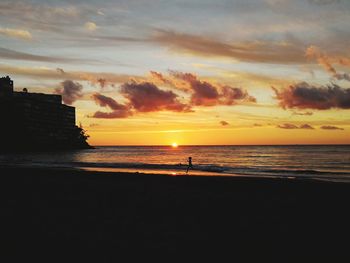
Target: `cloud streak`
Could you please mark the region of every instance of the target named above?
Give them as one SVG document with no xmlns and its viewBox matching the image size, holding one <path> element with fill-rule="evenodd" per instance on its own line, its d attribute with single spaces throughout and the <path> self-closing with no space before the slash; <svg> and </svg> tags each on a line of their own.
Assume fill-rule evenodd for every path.
<svg viewBox="0 0 350 263">
<path fill-rule="evenodd" d="M 311 4 L 324 5 L 328 5 L 332 4 L 339 3 L 339 0 L 308 0 Z"/>
<path fill-rule="evenodd" d="M 61 68 L 37 68 L 23 67 L 19 67 L 4 65 L 0 65 L 0 71 L 4 72 L 9 75 L 16 75 L 28 77 L 32 77 L 45 79 L 62 80 L 69 79 L 77 81 L 87 81 L 94 85 L 102 86 L 101 88 L 105 87 L 107 84 L 122 83 L 129 81 L 130 79 L 134 79 L 140 81 L 146 79 L 140 76 L 123 74 L 100 72 L 76 71 L 67 71 Z"/>
<path fill-rule="evenodd" d="M 343 130 L 345 129 L 336 126 L 326 125 L 325 126 L 321 126 L 321 129 L 328 130 Z"/>
<path fill-rule="evenodd" d="M 305 111 L 307 112 L 295 112 L 291 113 L 294 115 L 305 116 L 312 116 L 313 114 L 313 112 Z"/>
<path fill-rule="evenodd" d="M 339 80 L 345 80 L 350 81 L 350 75 L 346 73 L 338 73 L 337 71 L 332 64 L 333 63 L 341 64 L 342 65 L 346 66 L 350 66 L 350 62 L 348 58 L 342 57 L 330 56 L 320 50 L 317 46 L 311 46 L 307 48 L 306 53 L 306 57 L 310 58 L 311 59 L 316 58 L 319 64 L 324 67 L 324 68 L 334 79 Z"/>
<path fill-rule="evenodd" d="M 337 73 L 335 69 L 331 64 L 330 57 L 321 51 L 318 47 L 314 46 L 311 46 L 307 48 L 306 53 L 306 57 L 310 59 L 315 58 L 316 58 L 319 64 L 323 66 L 325 70 L 333 75 Z"/>
<path fill-rule="evenodd" d="M 301 63 L 305 62 L 304 52 L 304 48 L 291 43 L 281 42 L 265 42 L 259 41 L 236 43 L 226 43 L 215 39 L 194 35 L 163 30 L 157 30 L 152 38 L 154 42 L 167 47 L 172 51 L 185 53 L 207 57 L 224 57 L 246 62 L 286 64 Z"/>
<path fill-rule="evenodd" d="M 98 111 L 96 112 L 91 116 L 89 117 L 100 119 L 111 119 L 122 118 L 126 118 L 130 116 L 131 116 L 130 112 L 118 110 L 117 111 L 107 112 Z"/>
<path fill-rule="evenodd" d="M 0 27 L 0 35 L 2 35 L 6 36 L 23 40 L 32 40 L 32 36 L 30 32 L 26 30 L 17 29 L 5 28 Z"/>
<path fill-rule="evenodd" d="M 284 129 L 293 129 L 291 130 L 298 129 L 303 129 L 314 130 L 315 128 L 309 124 L 305 124 L 299 125 L 300 126 L 290 123 L 285 123 L 283 124 L 277 125 L 277 128 Z M 343 130 L 345 129 L 336 126 L 328 125 L 324 125 L 320 127 L 320 129 L 325 130 Z"/>
<path fill-rule="evenodd" d="M 38 29 L 42 31 L 53 32 L 64 32 L 61 27 L 72 28 L 82 17 L 86 17 L 89 13 L 90 15 L 96 11 L 87 6 L 79 6 L 60 4 L 56 4 L 45 1 L 41 3 L 40 2 L 34 3 L 35 2 L 11 0 L 12 1 L 3 0 L 0 4 L 0 16 L 11 20 L 13 23 L 20 22 L 20 24 L 25 23 L 27 28 Z"/>
<path fill-rule="evenodd" d="M 96 61 L 83 59 L 75 58 L 66 58 L 50 56 L 37 55 L 18 51 L 1 47 L 0 48 L 0 58 L 14 60 L 33 61 L 40 62 L 59 63 L 57 62 L 64 63 L 72 63 L 91 62 L 98 62 Z"/>
</svg>

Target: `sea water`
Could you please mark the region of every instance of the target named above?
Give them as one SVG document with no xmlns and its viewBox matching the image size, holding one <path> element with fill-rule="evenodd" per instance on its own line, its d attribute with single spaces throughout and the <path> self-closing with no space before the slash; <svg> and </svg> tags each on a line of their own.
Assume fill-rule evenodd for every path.
<svg viewBox="0 0 350 263">
<path fill-rule="evenodd" d="M 186 175 L 188 157 L 192 157 L 193 166 L 189 171 L 189 175 L 245 176 L 322 178 L 344 180 L 350 180 L 350 145 L 289 145 L 287 146 L 181 146 L 177 147 L 165 146 L 98 146 L 93 149 L 66 152 L 22 153 L 0 154 L 0 165 L 31 166 L 75 168 L 99 171 L 119 171 L 149 173 L 159 173 L 173 175 Z"/>
</svg>

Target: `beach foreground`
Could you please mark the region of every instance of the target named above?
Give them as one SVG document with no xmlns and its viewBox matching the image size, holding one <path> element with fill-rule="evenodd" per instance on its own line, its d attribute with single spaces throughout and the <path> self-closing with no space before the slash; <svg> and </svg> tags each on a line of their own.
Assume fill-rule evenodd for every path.
<svg viewBox="0 0 350 263">
<path fill-rule="evenodd" d="M 328 258 L 334 260 L 347 256 L 346 251 L 350 230 L 349 202 L 350 198 L 350 184 L 309 180 L 227 177 L 175 176 L 92 172 L 62 169 L 1 167 L 2 218 L 1 255 L 14 261 L 35 259 L 50 262 L 82 262 L 87 260 L 97 262 L 115 262 L 124 255 L 130 257 L 152 255 L 152 257 L 167 255 L 164 261 L 193 256 L 198 259 L 213 256 L 214 258 L 225 257 L 229 259 L 265 259 L 273 257 L 284 262 L 289 260 L 324 259 Z"/>
</svg>

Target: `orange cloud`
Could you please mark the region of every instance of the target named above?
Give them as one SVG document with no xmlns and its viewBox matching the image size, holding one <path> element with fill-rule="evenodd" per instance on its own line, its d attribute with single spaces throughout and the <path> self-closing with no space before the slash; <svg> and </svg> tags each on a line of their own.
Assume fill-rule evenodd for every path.
<svg viewBox="0 0 350 263">
<path fill-rule="evenodd" d="M 336 69 L 333 67 L 332 63 L 335 63 L 340 64 L 346 66 L 350 66 L 350 60 L 344 57 L 330 56 L 320 50 L 317 46 L 311 46 L 307 48 L 306 53 L 306 57 L 311 59 L 316 58 L 319 64 L 324 67 L 324 69 L 332 75 L 332 77 L 338 80 L 345 80 L 350 81 L 350 75 L 346 73 L 338 73 Z"/>
<path fill-rule="evenodd" d="M 319 64 L 323 66 L 327 72 L 331 73 L 333 75 L 337 73 L 335 69 L 331 64 L 331 58 L 321 51 L 318 47 L 314 46 L 311 46 L 307 48 L 305 54 L 307 58 L 311 59 L 316 58 Z"/>
<path fill-rule="evenodd" d="M 169 83 L 171 84 L 173 83 L 162 75 L 164 74 L 154 71 L 150 71 L 150 74 L 152 78 L 156 81 L 158 81 L 165 84 L 165 83 Z"/>
</svg>

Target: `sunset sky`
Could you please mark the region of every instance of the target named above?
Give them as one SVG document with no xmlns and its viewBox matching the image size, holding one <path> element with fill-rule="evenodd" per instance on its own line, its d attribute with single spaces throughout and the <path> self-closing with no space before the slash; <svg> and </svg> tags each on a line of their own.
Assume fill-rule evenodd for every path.
<svg viewBox="0 0 350 263">
<path fill-rule="evenodd" d="M 76 107 L 77 123 L 81 123 L 88 132 L 91 145 L 168 145 L 174 142 L 180 144 L 346 144 L 350 142 L 350 0 L 194 0 L 121 0 L 47 1 L 37 0 L 13 1 L 0 0 L 0 76 L 8 75 L 14 80 L 15 90 L 20 91 L 25 88 L 32 92 L 62 94 L 64 103 Z"/>
</svg>

